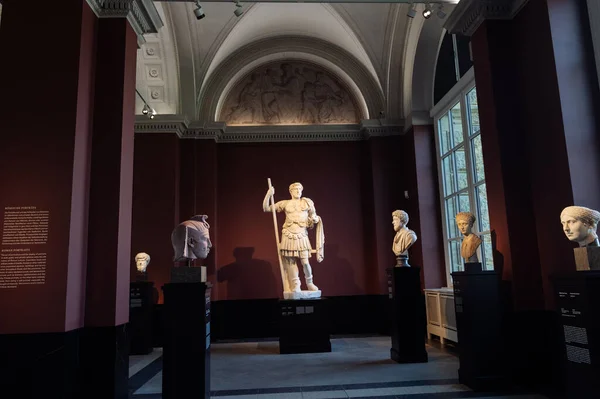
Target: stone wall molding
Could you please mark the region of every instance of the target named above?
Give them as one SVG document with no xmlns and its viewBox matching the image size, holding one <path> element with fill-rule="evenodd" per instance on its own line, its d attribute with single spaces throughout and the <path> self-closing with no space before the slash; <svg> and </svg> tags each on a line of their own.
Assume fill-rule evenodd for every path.
<svg viewBox="0 0 600 399">
<path fill-rule="evenodd" d="M 86 0 L 98 18 L 126 18 L 138 36 L 138 44 L 141 45 L 145 43 L 144 34 L 153 33 L 158 33 L 158 31 L 164 24 L 152 0 Z"/>
<path fill-rule="evenodd" d="M 471 36 L 486 19 L 495 20 L 511 20 L 521 10 L 528 0 L 462 0 L 457 5 L 454 10 L 448 18 L 445 27 L 449 33 Z"/>
<path fill-rule="evenodd" d="M 363 141 L 375 137 L 395 136 L 404 134 L 404 120 L 397 120 L 377 119 L 363 120 L 360 124 L 340 125 L 305 125 L 273 126 L 228 126 L 224 123 L 218 122 L 207 123 L 195 122 L 191 123 L 182 118 L 176 117 L 166 117 L 149 120 L 145 117 L 138 117 L 135 126 L 135 133 L 143 134 L 154 133 L 163 134 L 168 133 L 175 134 L 182 139 L 209 139 L 219 143 L 249 143 L 272 142 L 330 142 Z"/>
</svg>

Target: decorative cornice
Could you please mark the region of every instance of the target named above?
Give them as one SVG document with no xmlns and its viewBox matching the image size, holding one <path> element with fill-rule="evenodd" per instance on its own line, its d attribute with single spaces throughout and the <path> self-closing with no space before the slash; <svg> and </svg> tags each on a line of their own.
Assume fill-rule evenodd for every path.
<svg viewBox="0 0 600 399">
<path fill-rule="evenodd" d="M 138 36 L 138 45 L 145 43 L 144 34 L 153 33 L 158 33 L 158 31 L 164 24 L 152 0 L 86 0 L 98 18 L 126 18 Z"/>
<path fill-rule="evenodd" d="M 529 0 L 461 0 L 448 18 L 445 27 L 449 33 L 456 33 L 471 36 L 486 19 L 509 20 L 513 18 L 527 2 Z"/>
<path fill-rule="evenodd" d="M 144 120 L 146 117 L 139 117 L 135 124 L 135 133 L 172 133 L 183 139 L 211 139 L 218 143 L 247 143 L 270 142 L 313 142 L 336 141 L 360 141 L 367 140 L 372 137 L 379 137 L 399 135 L 404 134 L 403 120 L 390 121 L 386 119 L 364 120 L 359 124 L 353 125 L 326 125 L 272 126 L 239 126 L 229 127 L 223 123 L 214 123 L 202 125 L 181 120 L 164 118 L 156 121 Z"/>
</svg>

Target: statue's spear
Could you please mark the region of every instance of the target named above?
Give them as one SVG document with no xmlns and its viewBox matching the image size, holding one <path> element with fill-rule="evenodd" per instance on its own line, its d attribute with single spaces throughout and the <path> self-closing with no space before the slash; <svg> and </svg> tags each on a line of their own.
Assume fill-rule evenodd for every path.
<svg viewBox="0 0 600 399">
<path fill-rule="evenodd" d="M 274 196 L 271 196 L 271 206 L 273 218 L 276 241 L 277 251 L 280 268 L 281 275 L 284 292 L 288 292 L 290 291 L 288 279 L 286 277 L 280 250 L 280 242 L 277 221 L 275 206 L 274 200 Z M 268 180 L 269 191 L 272 186 L 270 177 Z"/>
</svg>

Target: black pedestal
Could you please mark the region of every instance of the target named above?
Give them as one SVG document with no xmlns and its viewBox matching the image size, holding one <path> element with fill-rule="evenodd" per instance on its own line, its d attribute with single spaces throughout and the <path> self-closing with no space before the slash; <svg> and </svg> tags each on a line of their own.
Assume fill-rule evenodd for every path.
<svg viewBox="0 0 600 399">
<path fill-rule="evenodd" d="M 426 334 L 426 319 L 425 300 L 421 290 L 420 267 L 394 267 L 387 269 L 388 279 L 388 289 L 391 294 L 392 308 L 391 320 L 392 326 L 391 333 L 392 347 L 390 351 L 391 359 L 399 363 L 407 363 L 428 362 L 428 357 L 425 346 Z"/>
<path fill-rule="evenodd" d="M 502 325 L 504 310 L 500 287 L 500 274 L 494 271 L 467 271 L 453 273 L 455 304 L 460 366 L 459 371 L 459 382 L 477 391 L 503 389 L 507 387 L 508 381 L 503 365 L 503 352 Z M 475 266 L 467 270 L 478 270 Z"/>
<path fill-rule="evenodd" d="M 305 353 L 331 352 L 330 331 L 326 299 L 322 298 L 318 299 L 296 300 L 279 300 L 280 316 L 280 336 L 279 340 L 280 354 Z"/>
<path fill-rule="evenodd" d="M 130 351 L 130 355 L 143 355 L 152 352 L 153 348 L 153 304 L 154 282 L 139 281 L 130 283 L 129 341 Z"/>
<path fill-rule="evenodd" d="M 564 357 L 567 392 L 568 398 L 579 399 L 598 398 L 600 394 L 600 271 L 580 271 L 553 276 L 554 286 L 558 309 L 564 334 Z"/>
<path fill-rule="evenodd" d="M 162 399 L 210 398 L 210 285 L 206 283 L 168 283 L 163 286 L 165 330 L 163 352 L 163 370 Z"/>
</svg>

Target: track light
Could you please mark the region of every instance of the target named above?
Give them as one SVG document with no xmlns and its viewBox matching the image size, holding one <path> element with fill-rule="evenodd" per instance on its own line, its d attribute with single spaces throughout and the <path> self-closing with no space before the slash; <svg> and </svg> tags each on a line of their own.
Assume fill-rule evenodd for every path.
<svg viewBox="0 0 600 399">
<path fill-rule="evenodd" d="M 235 0 L 235 4 L 236 8 L 235 7 L 234 13 L 236 17 L 239 17 L 244 13 L 243 6 L 244 5 L 240 4 L 239 0 Z"/>
<path fill-rule="evenodd" d="M 429 19 L 430 18 L 432 14 L 432 10 L 430 5 L 428 4 L 427 4 L 425 9 L 422 13 L 422 14 L 425 19 Z"/>
<path fill-rule="evenodd" d="M 155 119 L 154 118 L 157 114 L 157 112 L 151 107 L 149 105 L 138 90 L 137 91 L 137 87 L 135 90 L 137 94 L 144 103 L 144 106 L 142 110 L 142 114 L 145 115 L 151 119 Z"/>
<path fill-rule="evenodd" d="M 411 5 L 409 10 L 406 17 L 413 18 L 416 16 L 416 8 L 415 10 L 414 5 Z"/>
<path fill-rule="evenodd" d="M 206 16 L 199 1 L 197 0 L 196 3 L 196 7 L 198 7 L 194 10 L 194 14 L 197 20 L 201 20 L 202 19 Z"/>
</svg>

